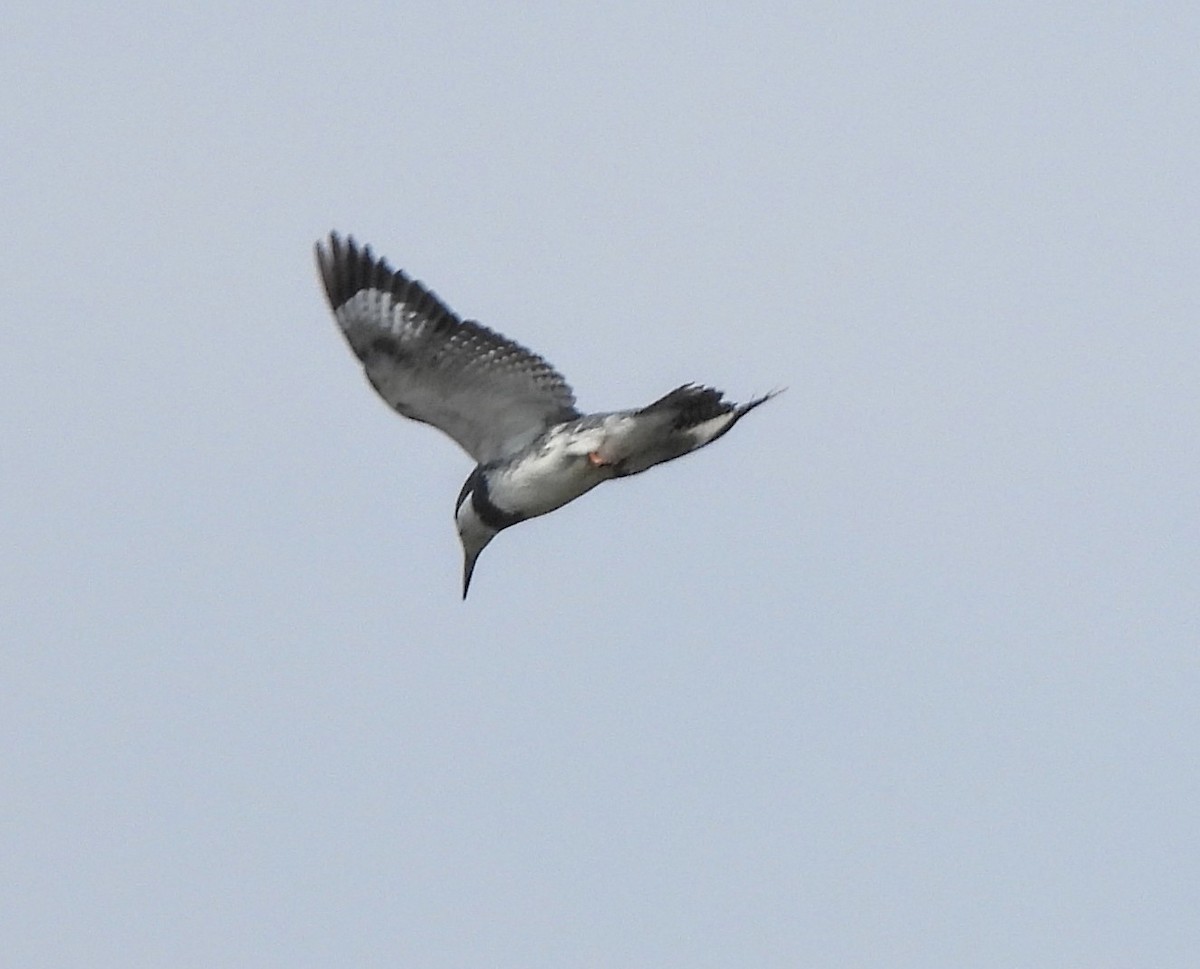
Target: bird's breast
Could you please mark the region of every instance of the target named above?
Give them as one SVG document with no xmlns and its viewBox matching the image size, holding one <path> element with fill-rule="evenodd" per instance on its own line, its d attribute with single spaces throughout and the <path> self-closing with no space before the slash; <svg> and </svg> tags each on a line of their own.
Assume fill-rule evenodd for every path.
<svg viewBox="0 0 1200 969">
<path fill-rule="evenodd" d="M 578 438 L 550 441 L 545 446 L 532 448 L 518 460 L 498 472 L 489 481 L 490 499 L 500 507 L 530 517 L 548 513 L 575 499 L 614 475 L 611 469 L 596 465 L 588 459 L 589 448 L 593 451 L 601 438 L 594 443 Z"/>
</svg>

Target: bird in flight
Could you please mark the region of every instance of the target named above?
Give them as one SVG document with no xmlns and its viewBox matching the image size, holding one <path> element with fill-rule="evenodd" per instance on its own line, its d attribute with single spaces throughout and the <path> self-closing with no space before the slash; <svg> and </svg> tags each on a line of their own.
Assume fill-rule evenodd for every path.
<svg viewBox="0 0 1200 969">
<path fill-rule="evenodd" d="M 466 598 L 478 556 L 502 529 L 555 510 L 608 480 L 636 474 L 709 444 L 731 429 L 743 416 L 780 392 L 774 391 L 739 405 L 724 399 L 721 391 L 693 384 L 682 385 L 642 409 L 586 414 L 576 409 L 574 394 L 564 378 L 540 356 L 473 320 L 462 321 L 428 289 L 354 241 L 331 232 L 328 242 L 315 245 L 316 261 L 332 313 L 378 394 L 401 415 L 437 427 L 460 445 L 477 464 L 459 492 L 454 516 L 464 553 L 462 596 Z"/>
</svg>

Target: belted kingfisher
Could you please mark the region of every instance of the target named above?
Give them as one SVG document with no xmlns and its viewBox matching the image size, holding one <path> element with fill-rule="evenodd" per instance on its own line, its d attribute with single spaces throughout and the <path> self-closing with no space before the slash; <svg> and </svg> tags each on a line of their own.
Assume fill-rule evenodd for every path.
<svg viewBox="0 0 1200 969">
<path fill-rule="evenodd" d="M 728 432 L 739 419 L 781 391 L 774 391 L 740 405 L 726 400 L 716 389 L 687 383 L 641 409 L 583 415 L 576 409 L 574 394 L 564 378 L 543 358 L 477 322 L 461 320 L 429 290 L 352 240 L 331 232 L 327 247 L 318 241 L 315 248 L 317 264 L 333 314 L 376 392 L 401 415 L 435 426 L 454 440 L 478 463 L 459 492 L 455 514 L 464 556 L 462 595 L 465 600 L 479 554 L 500 531 L 524 520 L 551 512 L 610 479 L 629 476 L 702 447 Z"/>
</svg>

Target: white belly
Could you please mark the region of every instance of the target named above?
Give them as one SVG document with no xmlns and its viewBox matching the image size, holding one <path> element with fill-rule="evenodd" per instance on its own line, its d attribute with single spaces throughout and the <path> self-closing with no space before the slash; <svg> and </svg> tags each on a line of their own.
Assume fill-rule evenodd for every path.
<svg viewBox="0 0 1200 969">
<path fill-rule="evenodd" d="M 598 448 L 604 435 L 598 430 L 594 433 L 570 440 L 553 439 L 544 447 L 528 455 L 518 463 L 493 478 L 489 484 L 489 499 L 501 509 L 517 511 L 530 517 L 546 514 L 577 498 L 614 475 L 612 468 L 595 466 L 588 458 L 588 454 Z"/>
</svg>

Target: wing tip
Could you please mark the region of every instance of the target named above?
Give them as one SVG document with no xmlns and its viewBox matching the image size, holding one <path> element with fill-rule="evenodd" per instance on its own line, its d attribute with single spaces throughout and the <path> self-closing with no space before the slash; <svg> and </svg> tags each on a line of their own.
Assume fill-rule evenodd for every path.
<svg viewBox="0 0 1200 969">
<path fill-rule="evenodd" d="M 385 258 L 377 258 L 369 245 L 360 247 L 351 233 L 343 237 L 335 230 L 331 230 L 327 238 L 319 240 L 313 245 L 318 268 L 331 308 L 337 310 L 361 290 L 370 287 L 394 292 L 398 286 L 408 285 L 408 277 L 392 268 Z"/>
<path fill-rule="evenodd" d="M 789 388 L 784 386 L 774 388 L 759 396 L 745 403 L 740 405 L 736 408 L 740 416 L 769 401 L 779 396 Z"/>
</svg>

